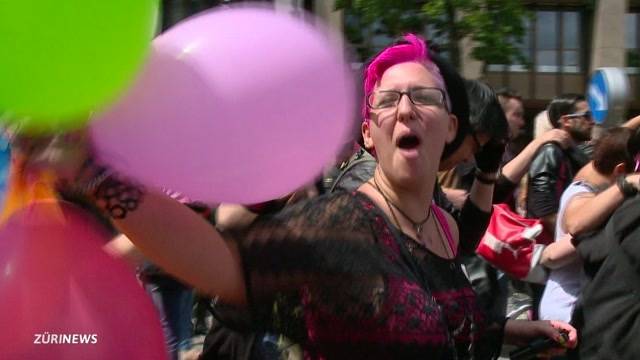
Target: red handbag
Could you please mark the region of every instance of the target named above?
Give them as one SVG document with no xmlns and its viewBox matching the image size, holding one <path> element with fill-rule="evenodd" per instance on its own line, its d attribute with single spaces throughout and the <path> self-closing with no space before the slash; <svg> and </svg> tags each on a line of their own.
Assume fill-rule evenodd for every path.
<svg viewBox="0 0 640 360">
<path fill-rule="evenodd" d="M 489 225 L 476 250 L 477 254 L 496 268 L 516 278 L 531 282 L 544 283 L 547 277 L 546 270 L 538 264 L 545 246 L 553 241 L 543 229 L 540 219 L 527 219 L 511 211 L 506 204 L 493 205 L 493 210 Z"/>
</svg>

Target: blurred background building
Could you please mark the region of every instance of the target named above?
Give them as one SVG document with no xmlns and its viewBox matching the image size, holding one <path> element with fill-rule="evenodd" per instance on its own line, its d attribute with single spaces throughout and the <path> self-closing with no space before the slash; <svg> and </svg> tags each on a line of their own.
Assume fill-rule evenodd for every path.
<svg viewBox="0 0 640 360">
<path fill-rule="evenodd" d="M 534 17 L 526 23 L 527 32 L 522 45 L 523 54 L 530 61 L 530 66 L 517 65 L 489 64 L 483 73 L 477 70 L 482 67 L 470 60 L 464 64 L 466 74 L 484 79 L 495 87 L 507 86 L 516 90 L 523 96 L 526 109 L 529 113 L 530 117 L 544 108 L 550 99 L 555 95 L 568 92 L 585 93 L 590 74 L 597 67 L 618 67 L 625 68 L 630 80 L 632 101 L 629 105 L 629 112 L 635 114 L 640 112 L 640 37 L 640 1 L 610 0 L 586 1 L 558 0 L 556 1 L 537 1 L 526 4 L 528 8 L 534 13 Z"/>
<path fill-rule="evenodd" d="M 640 0 L 565 0 L 543 1 L 520 1 L 529 14 L 524 19 L 525 32 L 522 43 L 517 44 L 522 54 L 522 63 L 501 64 L 485 63 L 472 58 L 471 51 L 474 46 L 473 41 L 461 41 L 459 45 L 461 56 L 458 69 L 468 78 L 477 78 L 487 81 L 495 88 L 508 87 L 515 90 L 523 96 L 530 131 L 534 116 L 545 108 L 549 100 L 558 94 L 571 92 L 584 94 L 591 72 L 598 67 L 624 67 L 629 76 L 632 100 L 629 104 L 629 114 L 640 114 Z M 314 13 L 335 28 L 342 30 L 357 19 L 343 11 L 334 11 L 337 0 L 262 0 L 266 4 L 299 13 L 304 17 L 305 11 Z M 183 18 L 213 6 L 241 2 L 237 0 L 164 0 L 163 28 L 167 28 Z M 374 52 L 388 44 L 392 37 L 376 31 L 369 31 L 363 28 L 355 42 L 351 36 L 351 48 L 357 50 L 365 46 Z M 434 33 L 429 34 L 430 28 L 425 26 L 425 35 L 434 39 Z M 355 62 L 366 61 L 363 56 Z"/>
</svg>

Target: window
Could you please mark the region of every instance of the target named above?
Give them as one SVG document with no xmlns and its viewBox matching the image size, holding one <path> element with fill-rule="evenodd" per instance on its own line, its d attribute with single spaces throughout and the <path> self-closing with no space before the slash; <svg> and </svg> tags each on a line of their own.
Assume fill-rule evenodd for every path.
<svg viewBox="0 0 640 360">
<path fill-rule="evenodd" d="M 558 57 L 559 39 L 557 35 L 558 21 L 557 12 L 541 11 L 536 13 L 536 44 L 535 61 L 536 71 L 541 72 L 552 72 L 556 71 L 559 64 Z"/>
<path fill-rule="evenodd" d="M 532 21 L 526 20 L 525 25 L 526 33 L 521 44 L 516 44 L 528 64 L 496 65 L 489 65 L 488 71 L 507 71 L 516 72 L 529 70 L 528 65 L 532 65 L 535 72 L 543 73 L 558 72 L 569 73 L 578 73 L 582 71 L 582 58 L 580 50 L 581 38 L 581 14 L 576 11 L 536 11 Z"/>
<path fill-rule="evenodd" d="M 575 12 L 562 12 L 562 46 L 561 50 L 562 56 L 561 60 L 562 68 L 562 72 L 573 73 L 577 73 L 581 71 L 580 52 L 580 32 L 581 26 L 579 13 Z"/>
<path fill-rule="evenodd" d="M 627 72 L 630 73 L 636 73 L 640 72 L 640 38 L 639 34 L 640 28 L 640 13 L 627 13 L 625 16 L 625 41 Z"/>
</svg>

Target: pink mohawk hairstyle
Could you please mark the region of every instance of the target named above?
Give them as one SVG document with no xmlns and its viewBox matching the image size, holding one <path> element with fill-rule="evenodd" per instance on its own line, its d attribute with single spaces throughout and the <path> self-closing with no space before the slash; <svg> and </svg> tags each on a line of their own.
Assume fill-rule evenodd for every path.
<svg viewBox="0 0 640 360">
<path fill-rule="evenodd" d="M 386 48 L 373 58 L 364 71 L 364 99 L 362 107 L 362 114 L 364 121 L 369 121 L 369 110 L 367 104 L 367 99 L 386 70 L 397 64 L 408 62 L 415 62 L 423 64 L 429 72 L 433 74 L 438 86 L 446 92 L 447 92 L 446 86 L 438 67 L 434 64 L 429 55 L 429 50 L 424 39 L 412 33 L 403 36 L 402 41 Z M 449 109 L 451 108 L 448 93 L 446 101 Z"/>
</svg>

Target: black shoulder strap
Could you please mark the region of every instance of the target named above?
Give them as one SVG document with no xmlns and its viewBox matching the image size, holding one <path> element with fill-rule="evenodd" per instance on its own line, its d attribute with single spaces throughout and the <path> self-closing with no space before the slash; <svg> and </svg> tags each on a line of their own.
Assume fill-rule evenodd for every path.
<svg viewBox="0 0 640 360">
<path fill-rule="evenodd" d="M 356 165 L 361 163 L 373 161 L 373 162 L 377 161 L 372 156 L 365 151 L 366 150 L 361 149 L 341 168 L 340 173 L 336 177 L 333 182 L 329 191 L 329 194 L 333 192 L 340 181 L 348 172 L 352 168 Z"/>
</svg>

